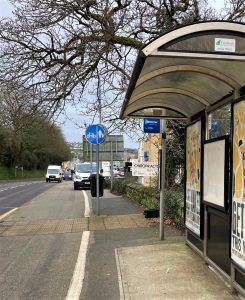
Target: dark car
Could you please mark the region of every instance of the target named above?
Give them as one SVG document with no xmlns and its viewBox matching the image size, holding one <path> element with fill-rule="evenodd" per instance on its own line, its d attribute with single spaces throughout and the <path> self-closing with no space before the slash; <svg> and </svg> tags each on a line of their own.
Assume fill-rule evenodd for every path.
<svg viewBox="0 0 245 300">
<path fill-rule="evenodd" d="M 66 180 L 72 180 L 72 175 L 71 170 L 67 170 L 64 172 L 63 179 Z"/>
</svg>

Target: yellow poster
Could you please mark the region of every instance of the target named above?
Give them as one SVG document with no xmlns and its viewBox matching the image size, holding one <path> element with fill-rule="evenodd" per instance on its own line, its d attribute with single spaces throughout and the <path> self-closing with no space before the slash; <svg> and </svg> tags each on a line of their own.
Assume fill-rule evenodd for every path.
<svg viewBox="0 0 245 300">
<path fill-rule="evenodd" d="M 232 188 L 232 226 L 231 235 L 231 256 L 234 261 L 244 269 L 245 269 L 245 205 L 245 102 L 244 100 L 234 104 L 233 117 L 233 165 Z"/>
<path fill-rule="evenodd" d="M 245 100 L 234 105 L 234 125 L 233 148 L 233 172 L 234 184 L 233 195 L 236 199 L 241 201 L 245 201 L 244 177 L 245 163 Z"/>
<path fill-rule="evenodd" d="M 201 155 L 201 121 L 199 121 L 187 127 L 186 142 L 186 227 L 193 231 L 195 233 L 200 236 L 200 189 Z"/>
</svg>

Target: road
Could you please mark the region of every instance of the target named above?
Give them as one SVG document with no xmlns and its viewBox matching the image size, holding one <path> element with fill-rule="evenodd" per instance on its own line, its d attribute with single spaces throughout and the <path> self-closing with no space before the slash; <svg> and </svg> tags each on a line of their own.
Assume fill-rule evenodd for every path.
<svg viewBox="0 0 245 300">
<path fill-rule="evenodd" d="M 96 208 L 96 199 L 91 199 L 89 191 L 74 191 L 72 181 L 64 181 L 60 183 L 32 183 L 17 187 L 9 185 L 7 190 L 0 192 L 0 197 L 9 201 L 8 207 L 19 207 L 1 220 L 0 214 L 0 299 L 22 299 L 26 300 L 33 299 L 64 299 L 68 300 L 83 299 L 120 299 L 120 286 L 117 262 L 115 251 L 118 247 L 144 244 L 148 241 L 156 241 L 158 236 L 155 228 L 150 227 L 143 217 L 142 209 L 125 200 L 121 197 L 112 195 L 106 191 L 104 196 L 101 200 L 101 216 L 95 216 Z M 2 200 L 4 204 L 2 208 L 7 205 L 6 200 Z M 26 197 L 21 194 L 26 189 Z M 10 199 L 12 190 L 13 200 Z"/>
<path fill-rule="evenodd" d="M 7 212 L 8 212 L 13 209 L 21 207 L 23 205 L 34 197 L 51 187 L 51 185 L 47 185 L 44 181 L 25 181 L 23 182 L 8 182 L 0 183 L 0 215 L 2 215 Z"/>
<path fill-rule="evenodd" d="M 1 225 L 6 227 L 17 224 L 12 230 L 4 234 L 0 238 L 0 299 L 64 299 L 67 294 L 79 251 L 81 241 L 82 231 L 71 233 L 71 221 L 78 220 L 83 216 L 85 209 L 83 195 L 82 191 L 74 192 L 72 182 L 52 183 L 41 183 L 43 182 L 21 185 L 22 184 L 5 185 L 6 190 L 0 193 L 5 200 L 0 201 L 6 206 L 7 197 L 11 205 L 19 208 L 2 221 Z M 57 224 L 55 232 L 50 232 L 50 224 Z M 36 233 L 36 228 L 43 228 Z M 13 200 L 11 200 L 10 192 L 13 194 Z M 26 189 L 26 197 L 22 195 Z"/>
</svg>

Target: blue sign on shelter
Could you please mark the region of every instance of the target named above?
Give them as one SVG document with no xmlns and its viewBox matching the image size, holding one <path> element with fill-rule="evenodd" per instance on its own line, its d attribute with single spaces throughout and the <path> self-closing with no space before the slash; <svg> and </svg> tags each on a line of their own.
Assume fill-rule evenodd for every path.
<svg viewBox="0 0 245 300">
<path fill-rule="evenodd" d="M 100 143 L 104 142 L 106 135 L 106 130 L 104 126 L 97 124 L 99 125 L 92 125 L 87 128 L 85 134 L 86 138 L 89 143 L 97 145 L 98 144 L 102 144 Z"/>
<path fill-rule="evenodd" d="M 145 118 L 144 121 L 144 133 L 160 133 L 160 119 Z"/>
</svg>

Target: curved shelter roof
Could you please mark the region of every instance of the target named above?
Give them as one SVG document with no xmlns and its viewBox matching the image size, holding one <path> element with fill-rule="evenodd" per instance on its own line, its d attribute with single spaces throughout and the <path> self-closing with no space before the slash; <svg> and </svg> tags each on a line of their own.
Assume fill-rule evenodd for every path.
<svg viewBox="0 0 245 300">
<path fill-rule="evenodd" d="M 178 28 L 159 37 L 149 43 L 139 52 L 131 78 L 121 112 L 120 118 L 131 117 L 161 117 L 173 119 L 188 119 L 221 100 L 230 95 L 235 91 L 239 92 L 245 85 L 245 24 L 231 22 L 217 21 L 215 22 L 208 22 L 198 23 Z"/>
</svg>

